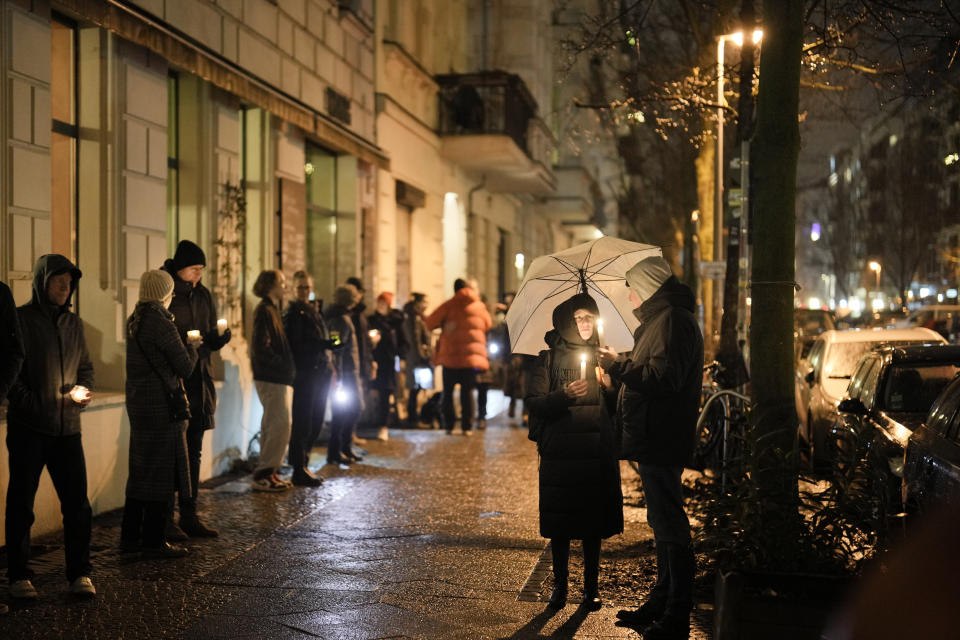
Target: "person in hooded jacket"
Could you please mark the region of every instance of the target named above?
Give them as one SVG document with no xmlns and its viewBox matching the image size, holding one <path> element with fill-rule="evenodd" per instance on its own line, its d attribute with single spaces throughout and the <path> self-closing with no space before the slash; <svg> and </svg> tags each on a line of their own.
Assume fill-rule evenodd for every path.
<svg viewBox="0 0 960 640">
<path fill-rule="evenodd" d="M 312 474 L 308 467 L 310 453 L 323 425 L 333 371 L 331 350 L 334 346 L 325 320 L 310 297 L 313 292 L 314 281 L 306 271 L 297 271 L 294 275 L 295 297 L 288 306 L 284 316 L 284 328 L 293 354 L 296 372 L 293 387 L 292 424 L 288 455 L 288 460 L 293 469 L 291 480 L 295 486 L 317 487 L 325 480 L 321 476 Z"/>
<path fill-rule="evenodd" d="M 23 340 L 25 358 L 21 369 L 9 392 L 7 445 L 10 477 L 7 493 L 5 533 L 10 594 L 14 598 L 32 599 L 37 597 L 28 563 L 30 558 L 30 529 L 34 520 L 33 505 L 42 469 L 47 468 L 61 503 L 63 517 L 66 576 L 73 594 L 92 597 L 96 592 L 89 576 L 91 572 L 90 549 L 92 511 L 87 494 L 87 480 L 82 442 L 80 412 L 89 404 L 93 378 L 93 369 L 86 345 L 82 320 L 70 310 L 70 301 L 83 274 L 70 260 L 58 253 L 40 256 L 33 270 L 33 294 L 30 302 L 18 308 L 17 313 Z"/>
<path fill-rule="evenodd" d="M 596 320 L 599 314 L 596 302 L 587 293 L 580 293 L 557 306 L 553 313 L 553 329 L 544 336 L 549 349 L 542 351 L 532 366 L 525 404 L 530 410 L 531 438 L 535 439 L 540 457 L 539 480 L 540 535 L 550 539 L 553 559 L 554 588 L 550 598 L 550 608 L 563 608 L 567 599 L 568 562 L 570 539 L 582 540 L 584 563 L 582 607 L 595 611 L 602 606 L 598 586 L 601 540 L 623 532 L 622 495 L 614 429 L 608 406 L 608 397 L 615 393 L 596 376 Z"/>
<path fill-rule="evenodd" d="M 210 366 L 211 352 L 218 351 L 231 340 L 231 333 L 228 327 L 221 334 L 217 325 L 217 309 L 210 292 L 201 281 L 206 262 L 205 254 L 199 246 L 188 240 L 181 240 L 172 259 L 166 260 L 162 268 L 172 276 L 174 283 L 174 295 L 169 308 L 183 343 L 187 344 L 187 331 L 198 330 L 202 339 L 194 369 L 184 380 L 192 414 L 186 433 L 189 457 L 190 492 L 179 492 L 179 528 L 172 519 L 168 520 L 168 537 L 172 540 L 183 540 L 187 537 L 216 537 L 218 532 L 201 521 L 197 509 L 198 487 L 204 432 L 213 428 L 217 397 Z"/>
<path fill-rule="evenodd" d="M 668 263 L 662 257 L 650 257 L 639 262 L 626 272 L 626 280 L 640 325 L 634 333 L 635 346 L 629 355 L 619 355 L 611 348 L 601 347 L 598 354 L 601 365 L 621 387 L 617 403 L 617 417 L 622 429 L 621 458 L 638 462 L 647 508 L 648 521 L 653 530 L 656 545 L 658 578 L 646 601 L 636 610 L 622 610 L 616 615 L 624 624 L 642 628 L 645 640 L 688 639 L 695 561 L 691 546 L 689 522 L 683 507 L 681 473 L 693 456 L 704 360 L 703 339 L 695 314 L 696 305 L 693 293 L 673 275 Z"/>
<path fill-rule="evenodd" d="M 426 328 L 431 331 L 437 328 L 442 328 L 436 355 L 437 364 L 442 365 L 442 414 L 444 426 L 448 435 L 452 433 L 455 423 L 453 396 L 454 388 L 460 386 L 461 423 L 464 435 L 472 436 L 473 416 L 473 405 L 472 392 L 477 383 L 478 372 L 489 369 L 486 347 L 486 333 L 493 323 L 486 307 L 481 301 L 478 294 L 465 280 L 459 278 L 454 281 L 454 296 L 443 303 L 425 319 Z"/>
<path fill-rule="evenodd" d="M 360 362 L 354 325 L 351 316 L 351 310 L 356 303 L 358 292 L 354 286 L 349 284 L 337 288 L 334 293 L 333 302 L 327 309 L 325 314 L 331 333 L 335 332 L 339 345 L 334 358 L 337 381 L 333 394 L 332 414 L 328 447 L 327 464 L 345 465 L 361 461 L 361 457 L 355 454 L 352 449 L 352 439 L 357 420 L 364 407 L 364 400 L 359 372 Z"/>
<path fill-rule="evenodd" d="M 184 416 L 173 416 L 169 397 L 195 369 L 201 337 L 194 337 L 184 343 L 168 309 L 174 294 L 174 278 L 162 269 L 144 272 L 140 279 L 139 300 L 126 326 L 126 407 L 130 422 L 129 470 L 121 531 L 121 551 L 140 550 L 149 555 L 171 558 L 187 555 L 189 550 L 166 540 L 166 522 L 175 489 L 182 496 L 190 496 L 192 483 L 187 444 L 188 419 Z"/>
</svg>

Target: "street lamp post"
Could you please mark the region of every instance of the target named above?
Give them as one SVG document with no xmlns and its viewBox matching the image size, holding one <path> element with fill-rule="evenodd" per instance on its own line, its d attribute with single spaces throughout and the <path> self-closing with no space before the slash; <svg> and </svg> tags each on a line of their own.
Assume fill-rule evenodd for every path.
<svg viewBox="0 0 960 640">
<path fill-rule="evenodd" d="M 724 93 L 725 81 L 724 67 L 725 63 L 725 42 L 729 40 L 739 47 L 743 45 L 743 31 L 717 36 L 717 130 L 715 156 L 714 244 L 713 251 L 713 262 L 722 262 L 723 214 L 724 134 L 724 109 L 726 102 Z M 722 308 L 721 301 L 722 279 L 715 277 L 713 291 L 713 324 L 719 323 Z M 746 245 L 746 216 L 741 214 L 741 252 L 745 258 L 744 249 Z M 761 29 L 755 29 L 752 34 L 753 44 L 759 44 L 763 34 Z M 741 157 L 741 171 L 743 175 L 748 173 L 749 160 L 747 157 Z M 742 193 L 747 194 L 749 186 L 748 179 L 741 184 Z M 745 214 L 747 200 L 745 194 L 743 206 Z M 743 144 L 742 149 L 749 149 L 748 144 Z"/>
</svg>

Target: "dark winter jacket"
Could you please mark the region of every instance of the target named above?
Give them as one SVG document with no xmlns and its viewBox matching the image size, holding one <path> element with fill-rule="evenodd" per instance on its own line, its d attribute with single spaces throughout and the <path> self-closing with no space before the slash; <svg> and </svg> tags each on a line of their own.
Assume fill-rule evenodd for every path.
<svg viewBox="0 0 960 640">
<path fill-rule="evenodd" d="M 292 385 L 295 377 L 295 368 L 292 351 L 286 337 L 280 312 L 270 298 L 263 298 L 254 311 L 253 331 L 250 349 L 253 375 L 255 380 L 280 384 Z"/>
<path fill-rule="evenodd" d="M 338 378 L 338 383 L 347 391 L 352 394 L 356 394 L 362 400 L 360 379 L 359 374 L 360 360 L 354 326 L 350 311 L 340 305 L 330 305 L 325 312 L 330 332 L 338 332 L 340 347 L 334 353 L 335 370 Z"/>
<path fill-rule="evenodd" d="M 198 349 L 182 341 L 172 315 L 158 303 L 139 303 L 128 323 L 126 358 L 126 407 L 130 422 L 129 474 L 125 495 L 139 500 L 166 501 L 177 488 L 185 495 L 190 495 L 190 482 L 185 433 L 188 423 L 171 421 L 168 392 L 194 371 L 198 360 Z"/>
<path fill-rule="evenodd" d="M 217 310 L 210 292 L 201 282 L 194 286 L 178 277 L 173 261 L 168 258 L 162 267 L 174 278 L 174 296 L 169 308 L 182 341 L 186 344 L 187 331 L 195 329 L 200 331 L 203 341 L 197 350 L 199 356 L 195 367 L 191 374 L 185 378 L 185 385 L 191 406 L 191 425 L 197 425 L 204 429 L 213 428 L 217 397 L 214 383 L 210 368 L 210 357 L 212 352 L 220 350 L 231 338 L 229 329 L 221 336 L 217 328 Z"/>
<path fill-rule="evenodd" d="M 330 374 L 333 370 L 333 363 L 330 350 L 332 346 L 326 321 L 313 304 L 295 300 L 288 305 L 284 315 L 284 326 L 288 342 L 293 354 L 297 377 Z"/>
<path fill-rule="evenodd" d="M 363 302 L 360 302 L 350 309 L 349 313 L 353 327 L 353 332 L 356 337 L 356 345 L 358 360 L 358 376 L 363 381 L 369 381 L 372 377 L 373 347 L 368 334 L 369 329 L 367 317 L 365 313 L 366 307 Z"/>
<path fill-rule="evenodd" d="M 18 375 L 24 360 L 24 350 L 20 327 L 17 316 L 15 303 L 10 290 L 4 283 L 0 282 L 0 404 L 5 400 L 10 389 Z"/>
<path fill-rule="evenodd" d="M 545 341 L 550 347 L 549 351 L 542 351 L 533 366 L 525 403 L 532 423 L 539 422 L 542 426 L 537 443 L 540 459 L 539 479 L 540 493 L 540 532 L 543 537 L 580 539 L 612 536 L 623 532 L 622 496 L 613 425 L 607 406 L 606 394 L 611 393 L 600 386 L 596 374 L 595 340 L 589 345 L 580 338 L 573 323 L 574 304 L 561 303 L 555 315 L 555 329 L 546 334 Z M 589 386 L 587 396 L 573 400 L 563 390 L 563 386 L 580 378 L 582 354 L 587 354 L 586 376 Z"/>
<path fill-rule="evenodd" d="M 403 328 L 406 349 L 403 357 L 406 362 L 408 373 L 415 368 L 429 367 L 433 356 L 433 352 L 430 333 L 426 327 L 423 316 L 410 307 L 405 309 Z"/>
<path fill-rule="evenodd" d="M 635 312 L 641 323 L 634 334 L 635 346 L 629 356 L 619 356 L 607 370 L 614 382 L 622 384 L 617 404 L 617 418 L 622 429 L 621 458 L 648 464 L 671 466 L 684 466 L 689 464 L 693 455 L 704 359 L 703 340 L 695 315 L 695 299 L 689 288 L 672 276 Z"/>
<path fill-rule="evenodd" d="M 76 384 L 93 389 L 93 368 L 88 354 L 82 321 L 77 315 L 69 311 L 70 302 L 82 273 L 66 257 L 56 254 L 47 254 L 40 258 L 34 268 L 32 301 L 18 308 L 17 313 L 23 339 L 25 358 L 22 368 L 9 393 L 8 426 L 12 429 L 28 429 L 45 435 L 64 436 L 81 433 L 80 407 L 68 394 Z M 72 276 L 70 297 L 63 306 L 58 307 L 49 302 L 47 286 L 49 277 L 69 271 Z"/>
<path fill-rule="evenodd" d="M 382 391 L 392 391 L 396 386 L 396 358 L 402 356 L 405 343 L 402 330 L 403 324 L 403 314 L 398 310 L 390 310 L 386 315 L 376 312 L 368 317 L 368 326 L 370 330 L 377 330 L 380 334 L 380 339 L 373 351 L 373 358 L 377 365 L 377 372 L 373 386 Z"/>
</svg>

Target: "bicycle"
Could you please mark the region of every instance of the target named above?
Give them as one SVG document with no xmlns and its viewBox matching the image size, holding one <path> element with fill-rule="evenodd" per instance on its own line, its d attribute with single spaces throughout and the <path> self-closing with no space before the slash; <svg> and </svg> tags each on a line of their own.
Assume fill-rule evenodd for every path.
<svg viewBox="0 0 960 640">
<path fill-rule="evenodd" d="M 694 455 L 694 468 L 704 471 L 708 470 L 721 472 L 721 482 L 725 484 L 726 468 L 742 454 L 743 442 L 748 419 L 749 401 L 748 397 L 732 389 L 721 388 L 719 381 L 723 374 L 723 366 L 716 360 L 702 367 L 704 374 L 710 376 L 710 381 L 704 384 L 701 391 L 701 406 L 696 428 L 696 439 Z"/>
</svg>

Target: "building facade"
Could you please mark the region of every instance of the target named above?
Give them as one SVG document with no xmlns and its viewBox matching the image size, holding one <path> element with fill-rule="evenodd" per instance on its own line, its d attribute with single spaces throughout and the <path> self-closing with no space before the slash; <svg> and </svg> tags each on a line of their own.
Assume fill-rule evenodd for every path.
<svg viewBox="0 0 960 640">
<path fill-rule="evenodd" d="M 97 380 L 94 400 L 82 419 L 92 501 L 98 513 L 123 505 L 129 425 L 124 408 L 124 323 L 136 302 L 139 274 L 162 264 L 182 238 L 192 240 L 205 249 L 208 267 L 203 278 L 232 327 L 234 338 L 215 360 L 220 398 L 215 430 L 208 432 L 201 478 L 220 473 L 245 456 L 259 429 L 261 409 L 252 384 L 247 346 L 254 299 L 249 288 L 262 269 L 309 270 L 315 277 L 318 298 L 325 299 L 349 276 L 360 276 L 369 292 L 394 291 L 398 307 L 416 290 L 428 294 L 432 307 L 451 295 L 455 277 L 474 277 L 491 304 L 518 285 L 531 259 L 596 235 L 595 179 L 590 169 L 568 159 L 558 165 L 557 128 L 551 109 L 557 97 L 552 59 L 557 31 L 546 3 L 529 0 L 115 0 L 4 0 L 0 6 L 0 210 L 0 277 L 11 286 L 18 305 L 29 301 L 32 264 L 46 252 L 62 253 L 77 263 L 84 273 L 73 307 L 83 319 Z M 37 499 L 37 532 L 60 528 L 59 507 L 46 476 Z M 0 501 L 8 479 L 6 456 L 0 458 Z M 584 201 L 571 208 L 568 193 Z"/>
</svg>

